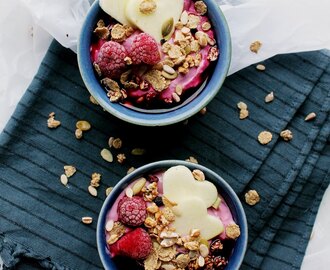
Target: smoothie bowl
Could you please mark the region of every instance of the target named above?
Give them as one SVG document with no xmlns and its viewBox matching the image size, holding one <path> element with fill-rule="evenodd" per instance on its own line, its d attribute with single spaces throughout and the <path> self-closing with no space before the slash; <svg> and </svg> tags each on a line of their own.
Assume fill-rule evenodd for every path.
<svg viewBox="0 0 330 270">
<path fill-rule="evenodd" d="M 167 125 L 182 121 L 198 112 L 210 102 L 220 89 L 227 74 L 230 63 L 231 53 L 230 34 L 224 16 L 214 0 L 195 1 L 191 0 L 101 0 L 95 2 L 88 13 L 83 25 L 78 44 L 78 64 L 84 83 L 91 94 L 104 109 L 122 120 L 143 126 L 156 126 Z"/>
<path fill-rule="evenodd" d="M 239 269 L 245 253 L 247 242 L 247 226 L 245 214 L 239 199 L 229 185 L 218 175 L 204 166 L 183 161 L 175 160 L 168 160 L 148 164 L 132 172 L 121 180 L 106 199 L 100 213 L 97 226 L 97 242 L 99 254 L 104 267 L 111 270 L 138 269 L 145 270 L 160 269 L 170 270 L 179 269 L 224 269 L 228 270 Z"/>
</svg>

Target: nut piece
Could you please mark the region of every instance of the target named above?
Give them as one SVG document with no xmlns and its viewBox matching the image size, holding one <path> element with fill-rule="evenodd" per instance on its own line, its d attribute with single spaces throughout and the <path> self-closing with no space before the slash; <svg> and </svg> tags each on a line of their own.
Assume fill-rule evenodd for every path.
<svg viewBox="0 0 330 270">
<path fill-rule="evenodd" d="M 62 183 L 65 187 L 68 183 L 68 177 L 64 174 L 63 173 L 60 177 L 61 184 Z"/>
<path fill-rule="evenodd" d="M 264 65 L 260 64 L 259 63 L 256 67 L 257 70 L 260 71 L 265 71 L 266 67 Z"/>
<path fill-rule="evenodd" d="M 97 192 L 96 188 L 90 185 L 88 188 L 88 190 L 90 194 L 91 195 L 95 197 L 97 197 Z"/>
<path fill-rule="evenodd" d="M 255 190 L 249 190 L 245 195 L 245 199 L 246 203 L 252 206 L 256 204 L 260 201 L 260 197 L 257 191 Z"/>
<path fill-rule="evenodd" d="M 69 165 L 65 165 L 64 168 L 65 174 L 68 178 L 74 175 L 76 171 L 76 168 L 73 166 Z"/>
<path fill-rule="evenodd" d="M 274 94 L 275 93 L 271 92 L 265 97 L 265 102 L 268 103 L 272 102 L 274 99 Z"/>
<path fill-rule="evenodd" d="M 195 180 L 199 181 L 203 181 L 205 180 L 205 176 L 203 172 L 200 170 L 196 169 L 192 171 L 193 176 L 195 179 Z"/>
<path fill-rule="evenodd" d="M 284 141 L 288 141 L 292 140 L 293 136 L 293 135 L 291 131 L 287 129 L 287 130 L 282 131 L 280 134 L 280 135 L 283 139 Z"/>
<path fill-rule="evenodd" d="M 154 13 L 157 7 L 156 2 L 153 0 L 143 0 L 140 4 L 139 8 L 140 12 L 146 15 L 148 15 Z"/>
<path fill-rule="evenodd" d="M 205 260 L 203 256 L 199 256 L 198 259 L 198 264 L 201 268 L 202 267 L 205 265 Z"/>
<path fill-rule="evenodd" d="M 117 159 L 118 163 L 122 164 L 126 159 L 126 158 L 125 154 L 121 153 L 117 155 Z"/>
<path fill-rule="evenodd" d="M 260 41 L 253 41 L 255 42 L 251 43 L 250 47 L 250 51 L 256 53 L 258 53 L 259 49 L 261 48 L 262 44 Z"/>
<path fill-rule="evenodd" d="M 309 121 L 312 120 L 316 117 L 316 113 L 312 112 L 310 113 L 306 116 L 305 121 Z"/>
<path fill-rule="evenodd" d="M 81 129 L 76 129 L 75 132 L 75 136 L 77 139 L 81 139 L 83 137 L 83 133 Z"/>
<path fill-rule="evenodd" d="M 89 122 L 84 120 L 81 120 L 76 123 L 76 128 L 81 130 L 83 131 L 87 131 L 91 129 L 91 126 Z"/>
<path fill-rule="evenodd" d="M 57 120 L 55 120 L 55 113 L 53 112 L 49 114 L 49 119 L 48 117 L 47 124 L 48 128 L 53 129 L 54 129 L 61 125 L 61 122 Z"/>
<path fill-rule="evenodd" d="M 93 218 L 91 217 L 82 217 L 81 221 L 85 224 L 91 224 L 93 222 Z"/>
<path fill-rule="evenodd" d="M 241 120 L 246 119 L 249 115 L 249 111 L 247 110 L 240 110 L 240 114 L 239 117 Z"/>
<path fill-rule="evenodd" d="M 258 136 L 258 140 L 260 144 L 264 145 L 269 143 L 270 141 L 271 143 L 272 138 L 272 134 L 268 131 L 265 131 L 261 132 Z"/>
<path fill-rule="evenodd" d="M 105 149 L 102 149 L 100 153 L 103 159 L 108 162 L 110 163 L 113 162 L 113 156 L 111 152 L 107 149 L 103 148 Z"/>
<path fill-rule="evenodd" d="M 241 110 L 247 110 L 248 107 L 247 107 L 246 103 L 242 102 L 238 102 L 240 103 L 237 103 L 237 107 Z"/>
<path fill-rule="evenodd" d="M 225 229 L 227 237 L 233 239 L 237 239 L 240 235 L 240 227 L 236 224 L 229 224 L 231 225 L 227 225 L 226 229 Z"/>
</svg>

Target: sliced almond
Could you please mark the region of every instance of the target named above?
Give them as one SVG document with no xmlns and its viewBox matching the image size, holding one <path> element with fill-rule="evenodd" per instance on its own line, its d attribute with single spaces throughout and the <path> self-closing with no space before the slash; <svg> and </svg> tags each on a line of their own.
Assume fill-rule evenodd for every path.
<svg viewBox="0 0 330 270">
<path fill-rule="evenodd" d="M 97 197 L 97 191 L 95 187 L 91 186 L 90 187 L 89 185 L 88 190 L 90 194 L 91 195 L 95 197 Z"/>
<path fill-rule="evenodd" d="M 77 139 L 81 139 L 83 135 L 83 131 L 82 130 L 78 128 L 78 129 L 75 130 L 75 136 Z"/>
<path fill-rule="evenodd" d="M 146 179 L 142 177 L 143 178 L 141 178 L 135 182 L 135 183 L 132 188 L 133 194 L 134 195 L 138 194 L 142 189 L 145 185 L 147 180 Z"/>
<path fill-rule="evenodd" d="M 315 117 L 316 119 L 316 113 L 312 112 L 310 113 L 306 116 L 305 121 L 309 121 L 314 119 Z"/>
<path fill-rule="evenodd" d="M 265 102 L 268 103 L 272 102 L 274 99 L 274 94 L 275 93 L 271 92 L 265 97 Z"/>
<path fill-rule="evenodd" d="M 102 149 L 100 155 L 101 153 L 102 158 L 106 161 L 111 163 L 112 161 L 113 163 L 113 156 L 111 152 L 107 149 L 103 148 L 105 149 Z"/>
<path fill-rule="evenodd" d="M 203 256 L 199 256 L 198 259 L 198 264 L 201 268 L 202 267 L 205 265 L 205 260 Z"/>
<path fill-rule="evenodd" d="M 130 188 L 126 188 L 125 193 L 127 197 L 132 198 L 134 194 L 133 190 L 131 189 L 133 188 L 128 187 Z"/>
<path fill-rule="evenodd" d="M 105 227 L 106 231 L 109 232 L 113 229 L 114 225 L 114 221 L 112 220 L 108 220 Z"/>
<path fill-rule="evenodd" d="M 199 249 L 200 255 L 205 258 L 206 257 L 207 257 L 209 253 L 209 249 L 207 245 L 203 244 L 200 244 Z"/>
<path fill-rule="evenodd" d="M 260 71 L 265 71 L 266 67 L 264 65 L 260 64 L 259 63 L 256 67 L 257 70 Z"/>
<path fill-rule="evenodd" d="M 68 183 L 68 177 L 64 174 L 63 173 L 60 177 L 61 184 L 62 183 L 65 187 Z"/>
<path fill-rule="evenodd" d="M 91 224 L 93 222 L 93 218 L 91 217 L 82 217 L 82 219 L 81 219 L 84 224 Z"/>
</svg>

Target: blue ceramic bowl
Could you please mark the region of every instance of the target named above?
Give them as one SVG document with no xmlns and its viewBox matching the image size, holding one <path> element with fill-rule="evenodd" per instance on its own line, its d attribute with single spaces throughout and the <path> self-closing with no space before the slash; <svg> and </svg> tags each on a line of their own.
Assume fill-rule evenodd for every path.
<svg viewBox="0 0 330 270">
<path fill-rule="evenodd" d="M 144 175 L 160 170 L 165 170 L 173 166 L 179 165 L 183 165 L 192 170 L 195 169 L 199 169 L 203 171 L 207 180 L 215 184 L 219 192 L 226 202 L 232 213 L 234 221 L 240 226 L 241 234 L 235 244 L 233 252 L 230 258 L 229 263 L 226 268 L 226 270 L 238 270 L 243 260 L 246 249 L 248 236 L 246 216 L 240 201 L 236 194 L 225 180 L 213 171 L 203 166 L 189 162 L 177 160 L 165 160 L 148 164 L 137 169 L 123 178 L 114 188 L 110 194 L 106 199 L 101 209 L 98 220 L 97 229 L 97 245 L 99 254 L 103 265 L 106 270 L 124 270 L 118 267 L 108 254 L 105 233 L 106 215 L 122 191 L 133 181 Z"/>
<path fill-rule="evenodd" d="M 81 75 L 86 86 L 90 93 L 106 111 L 123 120 L 135 124 L 145 126 L 162 126 L 176 123 L 184 120 L 197 113 L 209 103 L 219 91 L 227 75 L 231 58 L 231 40 L 229 30 L 225 18 L 215 0 L 204 0 L 208 7 L 208 16 L 213 25 L 215 30 L 215 34 L 220 54 L 212 73 L 203 90 L 193 100 L 182 106 L 174 110 L 170 110 L 157 113 L 151 113 L 141 112 L 124 106 L 117 103 L 111 103 L 108 98 L 104 89 L 100 84 L 98 79 L 95 75 L 93 67 L 90 58 L 90 49 L 92 34 L 101 12 L 99 5 L 99 1 L 95 1 L 87 15 L 82 27 L 82 30 L 78 42 L 78 62 Z"/>
</svg>

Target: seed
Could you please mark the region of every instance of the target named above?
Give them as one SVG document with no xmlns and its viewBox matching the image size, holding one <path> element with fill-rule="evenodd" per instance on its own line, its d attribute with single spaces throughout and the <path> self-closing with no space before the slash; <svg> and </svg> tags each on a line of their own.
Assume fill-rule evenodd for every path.
<svg viewBox="0 0 330 270">
<path fill-rule="evenodd" d="M 105 149 L 102 149 L 100 155 L 101 153 L 102 158 L 106 161 L 111 163 L 112 161 L 113 163 L 113 156 L 111 152 L 107 149 L 103 148 Z"/>
<path fill-rule="evenodd" d="M 88 190 L 90 194 L 91 195 L 95 197 L 97 196 L 97 191 L 95 187 L 91 186 L 90 187 L 89 185 Z"/>
<path fill-rule="evenodd" d="M 200 244 L 199 250 L 202 257 L 204 257 L 204 258 L 208 256 L 209 252 L 208 246 L 204 244 Z"/>
<path fill-rule="evenodd" d="M 83 133 L 81 129 L 76 129 L 75 133 L 75 137 L 78 139 L 81 139 L 83 135 Z"/>
<path fill-rule="evenodd" d="M 134 148 L 133 150 L 132 148 L 131 154 L 136 156 L 140 156 L 145 154 L 146 150 L 142 148 Z"/>
<path fill-rule="evenodd" d="M 205 260 L 203 256 L 199 256 L 198 259 L 198 265 L 201 267 L 203 267 L 205 263 Z"/>
<path fill-rule="evenodd" d="M 264 71 L 266 68 L 264 65 L 260 64 L 259 63 L 256 67 L 256 69 L 260 71 Z"/>
<path fill-rule="evenodd" d="M 134 195 L 138 194 L 142 189 L 145 185 L 146 183 L 146 179 L 142 177 L 143 178 L 141 178 L 138 180 L 136 182 L 133 186 L 132 188 L 133 194 Z"/>
<path fill-rule="evenodd" d="M 78 121 L 76 124 L 76 128 L 81 130 L 83 131 L 87 131 L 91 129 L 91 126 L 89 122 L 82 120 Z"/>
<path fill-rule="evenodd" d="M 267 131 L 265 131 L 261 132 L 258 136 L 258 141 L 261 142 L 259 143 L 264 145 L 269 143 L 269 141 L 270 143 L 272 139 L 272 135 L 271 133 Z"/>
<path fill-rule="evenodd" d="M 309 121 L 314 119 L 315 117 L 316 119 L 316 113 L 312 112 L 310 113 L 306 116 L 305 121 Z"/>
<path fill-rule="evenodd" d="M 112 220 L 108 220 L 105 227 L 106 231 L 109 232 L 113 229 L 114 225 L 114 221 Z"/>
<path fill-rule="evenodd" d="M 91 224 L 93 222 L 93 218 L 91 217 L 82 217 L 82 219 L 81 219 L 84 224 Z"/>
<path fill-rule="evenodd" d="M 106 196 L 110 196 L 109 195 L 113 189 L 113 187 L 108 187 L 106 190 Z"/>
<path fill-rule="evenodd" d="M 65 187 L 68 183 L 68 177 L 64 174 L 63 173 L 60 177 L 61 184 L 62 183 Z"/>
<path fill-rule="evenodd" d="M 167 73 L 172 75 L 176 73 L 176 72 L 173 68 L 168 65 L 164 64 L 166 65 L 163 65 L 163 70 Z"/>
<path fill-rule="evenodd" d="M 131 189 L 133 188 L 127 188 L 125 191 L 126 196 L 130 198 L 132 198 L 134 194 L 133 190 Z"/>
<path fill-rule="evenodd" d="M 174 26 L 174 20 L 172 16 L 171 18 L 164 22 L 164 23 L 162 27 L 162 36 L 165 40 L 166 39 L 168 38 L 170 33 L 171 33 Z"/>
<path fill-rule="evenodd" d="M 268 103 L 272 102 L 274 99 L 274 94 L 275 93 L 271 92 L 265 97 L 265 102 Z"/>
<path fill-rule="evenodd" d="M 167 79 L 172 80 L 176 79 L 178 75 L 176 71 L 174 74 L 170 74 L 164 71 L 162 71 L 162 76 L 166 78 Z"/>
</svg>

